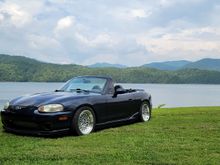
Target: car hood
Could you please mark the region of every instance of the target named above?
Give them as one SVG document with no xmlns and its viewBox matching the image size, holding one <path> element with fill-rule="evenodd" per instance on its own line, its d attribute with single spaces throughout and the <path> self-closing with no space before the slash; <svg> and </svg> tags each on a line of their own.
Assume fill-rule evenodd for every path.
<svg viewBox="0 0 220 165">
<path fill-rule="evenodd" d="M 75 92 L 51 92 L 49 93 L 39 93 L 31 95 L 23 96 L 19 97 L 15 99 L 10 102 L 10 105 L 29 106 L 35 106 L 37 107 L 41 105 L 52 104 L 56 104 L 54 103 L 60 104 L 58 103 L 62 104 L 63 102 L 71 100 L 76 99 L 87 97 L 90 96 L 99 95 L 101 95 L 97 93 L 79 92 L 81 93 Z"/>
</svg>

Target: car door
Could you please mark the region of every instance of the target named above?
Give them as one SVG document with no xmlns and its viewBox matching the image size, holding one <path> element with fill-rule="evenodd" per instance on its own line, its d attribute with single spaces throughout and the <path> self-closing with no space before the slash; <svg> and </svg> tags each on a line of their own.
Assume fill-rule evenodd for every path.
<svg viewBox="0 0 220 165">
<path fill-rule="evenodd" d="M 109 121 L 122 119 L 127 118 L 131 116 L 133 111 L 134 111 L 134 104 L 133 95 L 130 93 L 122 93 L 124 94 L 119 94 L 116 96 L 112 95 L 108 95 L 107 98 L 106 102 L 107 108 L 106 106 L 107 110 L 108 119 Z"/>
</svg>

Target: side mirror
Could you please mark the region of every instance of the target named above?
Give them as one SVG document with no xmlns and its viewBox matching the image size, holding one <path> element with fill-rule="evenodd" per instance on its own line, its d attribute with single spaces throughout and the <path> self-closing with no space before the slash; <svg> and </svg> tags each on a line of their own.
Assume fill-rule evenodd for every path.
<svg viewBox="0 0 220 165">
<path fill-rule="evenodd" d="M 114 89 L 114 93 L 113 97 L 117 97 L 118 94 L 122 94 L 125 93 L 124 89 L 122 88 L 118 88 L 117 85 Z"/>
</svg>

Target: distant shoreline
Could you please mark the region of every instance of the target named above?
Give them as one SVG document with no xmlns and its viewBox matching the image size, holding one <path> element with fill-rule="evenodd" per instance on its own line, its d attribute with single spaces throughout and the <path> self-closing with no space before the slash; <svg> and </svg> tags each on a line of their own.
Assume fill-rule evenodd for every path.
<svg viewBox="0 0 220 165">
<path fill-rule="evenodd" d="M 64 82 L 75 76 L 88 75 L 107 75 L 113 78 L 113 80 L 119 83 L 142 83 L 165 84 L 220 84 L 220 71 L 208 70 L 195 69 L 191 68 L 186 68 L 174 71 L 162 70 L 146 67 L 141 67 L 117 68 L 112 67 L 108 68 L 90 68 L 85 66 L 75 65 L 74 64 L 66 65 L 47 63 L 42 62 L 32 59 L 20 56 L 0 55 L 0 81 L 3 82 Z"/>
</svg>

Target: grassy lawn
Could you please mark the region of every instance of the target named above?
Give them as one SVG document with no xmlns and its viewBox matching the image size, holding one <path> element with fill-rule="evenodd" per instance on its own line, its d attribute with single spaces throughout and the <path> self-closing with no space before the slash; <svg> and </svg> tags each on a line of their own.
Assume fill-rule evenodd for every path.
<svg viewBox="0 0 220 165">
<path fill-rule="evenodd" d="M 86 164 L 90 165 L 95 164 L 152 164 L 156 165 L 163 164 L 180 164 L 187 165 L 208 164 L 212 165 L 220 163 L 220 107 L 206 107 L 198 108 L 194 107 L 192 108 L 155 109 L 153 112 L 153 117 L 151 121 L 147 123 L 136 123 L 119 127 L 106 129 L 91 134 L 91 135 L 79 137 L 67 136 L 56 138 L 33 137 L 16 135 L 3 132 L 1 124 L 0 126 L 0 164 L 6 164 L 10 165 L 19 164 Z"/>
</svg>

